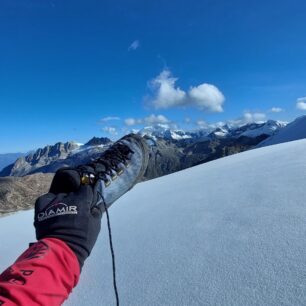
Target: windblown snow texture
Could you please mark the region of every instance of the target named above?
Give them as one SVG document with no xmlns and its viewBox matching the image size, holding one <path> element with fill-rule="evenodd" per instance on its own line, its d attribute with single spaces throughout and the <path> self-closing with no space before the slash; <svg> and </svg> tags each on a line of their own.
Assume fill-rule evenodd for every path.
<svg viewBox="0 0 306 306">
<path fill-rule="evenodd" d="M 113 205 L 110 210 L 111 223 L 117 264 L 118 287 L 122 306 L 178 305 L 182 306 L 203 305 L 263 305 L 267 306 L 292 305 L 306 305 L 306 263 L 305 258 L 306 236 L 306 154 L 306 139 L 274 146 L 266 147 L 234 155 L 147 182 L 138 185 Z M 85 264 L 80 282 L 65 305 L 114 305 L 115 301 L 112 285 L 111 259 L 106 226 L 106 218 L 103 218 L 103 227 L 96 246 L 92 254 Z M 1 219 L 0 224 L 1 257 L 0 264 L 2 270 L 14 260 L 33 238 L 32 212 L 24 212 Z"/>
</svg>

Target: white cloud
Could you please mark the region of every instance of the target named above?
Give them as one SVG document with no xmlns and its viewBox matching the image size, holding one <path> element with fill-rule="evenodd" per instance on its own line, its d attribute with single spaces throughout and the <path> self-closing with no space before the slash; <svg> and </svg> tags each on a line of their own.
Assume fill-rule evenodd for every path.
<svg viewBox="0 0 306 306">
<path fill-rule="evenodd" d="M 214 130 L 214 129 L 223 127 L 224 125 L 228 125 L 228 126 L 233 128 L 242 126 L 247 124 L 254 123 L 262 123 L 266 121 L 267 117 L 265 113 L 259 112 L 255 112 L 245 111 L 241 117 L 233 120 L 221 121 L 220 121 L 213 123 L 209 123 L 201 119 L 194 122 L 197 127 L 201 129 L 210 130 Z"/>
<path fill-rule="evenodd" d="M 128 118 L 124 120 L 125 125 L 129 126 L 140 125 L 146 124 L 147 125 L 166 124 L 171 122 L 164 116 L 162 115 L 158 115 L 150 114 L 152 115 L 142 118 L 138 119 L 134 118 Z"/>
<path fill-rule="evenodd" d="M 186 98 L 186 93 L 178 87 L 175 87 L 176 78 L 171 77 L 171 72 L 168 70 L 164 70 L 154 79 L 150 83 L 154 92 L 155 92 L 155 96 L 152 102 L 155 108 L 159 109 L 160 108 L 165 108 L 163 109 L 184 105 Z"/>
<path fill-rule="evenodd" d="M 250 112 L 245 112 L 243 115 L 243 120 L 245 123 L 260 122 L 265 121 L 266 119 L 266 114 L 257 112 L 254 113 Z"/>
<path fill-rule="evenodd" d="M 144 118 L 144 120 L 143 120 L 145 124 L 153 125 L 156 124 L 165 124 L 170 122 L 165 116 L 161 115 L 157 115 L 157 116 L 153 114 L 149 116 Z"/>
<path fill-rule="evenodd" d="M 217 87 L 213 85 L 204 83 L 197 86 L 191 87 L 189 91 L 186 92 L 175 85 L 177 78 L 172 77 L 170 70 L 164 70 L 154 79 L 150 83 L 151 87 L 153 91 L 153 97 L 151 100 L 152 105 L 157 109 L 165 109 L 175 107 L 195 107 L 199 109 L 204 111 L 219 112 L 223 112 L 223 105 L 225 98 L 221 91 Z"/>
<path fill-rule="evenodd" d="M 199 108 L 200 110 L 204 110 L 214 112 L 220 112 L 224 111 L 222 106 L 224 102 L 225 98 L 221 91 L 215 86 L 214 85 L 203 83 L 205 84 L 198 85 L 200 86 L 192 87 L 189 91 L 189 104 L 193 104 Z"/>
<path fill-rule="evenodd" d="M 296 108 L 300 110 L 306 110 L 306 97 L 301 97 L 303 98 L 298 98 L 296 104 Z"/>
<path fill-rule="evenodd" d="M 109 116 L 107 117 L 102 118 L 101 117 L 100 122 L 106 122 L 111 121 L 120 120 L 120 118 L 116 116 Z"/>
<path fill-rule="evenodd" d="M 203 120 L 197 120 L 196 123 L 197 126 L 201 128 L 206 128 L 210 125 L 208 123 Z"/>
<path fill-rule="evenodd" d="M 207 123 L 206 121 L 202 120 L 197 120 L 196 123 L 199 127 L 205 128 L 209 128 L 216 129 L 216 128 L 224 126 L 226 123 L 227 122 L 220 121 L 213 123 Z"/>
<path fill-rule="evenodd" d="M 108 126 L 104 127 L 103 126 L 103 131 L 111 135 L 118 135 L 117 129 L 115 127 L 111 127 Z"/>
<path fill-rule="evenodd" d="M 138 123 L 138 120 L 134 118 L 128 118 L 124 120 L 125 125 L 129 126 L 133 126 L 138 124 L 142 124 L 140 123 L 142 122 Z"/>
<path fill-rule="evenodd" d="M 220 121 L 213 123 L 209 125 L 209 127 L 214 129 L 224 127 L 222 126 L 226 125 L 226 122 Z"/>
<path fill-rule="evenodd" d="M 217 128 L 223 127 L 226 123 L 226 122 L 221 121 L 213 123 L 209 123 L 201 119 L 195 122 L 195 125 L 200 129 L 206 130 L 208 132 L 213 130 Z"/>
<path fill-rule="evenodd" d="M 272 107 L 270 111 L 276 113 L 282 112 L 284 110 L 282 108 L 278 107 Z"/>
<path fill-rule="evenodd" d="M 129 51 L 133 50 L 134 51 L 139 48 L 140 44 L 139 40 L 136 40 L 132 42 L 129 47 L 128 50 Z"/>
<path fill-rule="evenodd" d="M 236 127 L 241 126 L 247 124 L 256 122 L 257 123 L 261 123 L 267 120 L 266 114 L 261 112 L 254 112 L 246 111 L 248 112 L 244 112 L 243 116 L 237 119 L 233 120 L 228 120 L 226 123 L 233 127 Z"/>
</svg>

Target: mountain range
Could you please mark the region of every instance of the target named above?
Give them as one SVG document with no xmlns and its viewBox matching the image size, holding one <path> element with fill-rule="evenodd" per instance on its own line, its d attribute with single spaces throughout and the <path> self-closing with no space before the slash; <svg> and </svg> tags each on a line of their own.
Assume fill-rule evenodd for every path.
<svg viewBox="0 0 306 306">
<path fill-rule="evenodd" d="M 77 164 L 87 162 L 96 157 L 102 152 L 103 152 L 106 146 L 112 142 L 107 138 L 101 138 L 93 137 L 90 141 L 83 145 L 75 142 L 58 143 L 41 148 L 25 156 L 20 157 L 13 163 L 4 168 L 0 173 L 0 176 L 22 176 L 39 172 L 46 173 L 54 173 L 58 168 L 66 166 L 73 166 Z"/>
<path fill-rule="evenodd" d="M 171 173 L 180 170 L 221 157 L 247 150 L 255 146 L 267 138 L 277 133 L 280 129 L 284 128 L 285 124 L 277 121 L 272 120 L 262 123 L 252 123 L 241 126 L 232 127 L 227 124 L 221 127 L 214 129 L 202 129 L 194 131 L 173 130 L 162 124 L 146 127 L 137 132 L 151 140 L 153 149 L 155 152 L 155 159 L 152 168 L 147 170 L 146 177 L 148 179 Z M 4 168 L 0 173 L 0 176 L 22 176 L 39 172 L 48 173 L 54 173 L 58 169 L 65 166 L 76 166 L 94 159 L 113 143 L 107 138 L 99 138 L 95 137 L 84 145 L 73 142 L 59 143 L 39 149 L 25 156 L 20 157 L 13 163 Z"/>
<path fill-rule="evenodd" d="M 262 123 L 254 123 L 236 127 L 228 125 L 209 130 L 190 131 L 172 130 L 165 126 L 147 127 L 137 133 L 144 136 L 151 147 L 152 152 L 148 167 L 143 179 L 143 181 L 169 174 L 223 157 L 252 149 L 288 141 L 306 138 L 306 116 L 298 118 L 288 125 L 281 122 L 269 121 Z M 91 161 L 97 157 L 113 143 L 110 139 L 93 137 L 88 143 L 80 144 L 74 142 L 60 143 L 37 150 L 25 156 L 19 158 L 1 172 L 0 185 L 0 214 L 28 208 L 33 206 L 35 198 L 48 191 L 54 172 L 59 168 L 65 166 L 74 166 Z"/>
</svg>

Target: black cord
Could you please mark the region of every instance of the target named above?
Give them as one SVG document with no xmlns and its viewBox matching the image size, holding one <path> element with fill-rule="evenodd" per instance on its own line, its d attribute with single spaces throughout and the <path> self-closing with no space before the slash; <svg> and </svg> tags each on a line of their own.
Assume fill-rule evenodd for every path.
<svg viewBox="0 0 306 306">
<path fill-rule="evenodd" d="M 117 287 L 116 276 L 116 275 L 115 256 L 114 251 L 112 240 L 111 228 L 109 216 L 108 209 L 105 203 L 103 195 L 99 193 L 103 201 L 103 203 L 107 218 L 107 222 L 109 237 L 109 241 L 112 259 L 113 280 L 113 285 L 115 293 L 116 301 L 116 306 L 119 306 L 119 296 Z"/>
</svg>

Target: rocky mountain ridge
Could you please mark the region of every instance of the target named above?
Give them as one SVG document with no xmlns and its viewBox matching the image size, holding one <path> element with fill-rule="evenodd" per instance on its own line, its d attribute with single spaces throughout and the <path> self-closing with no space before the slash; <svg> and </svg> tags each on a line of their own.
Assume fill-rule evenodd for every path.
<svg viewBox="0 0 306 306">
<path fill-rule="evenodd" d="M 27 155 L 26 153 L 4 153 L 0 154 L 0 171 L 8 165 L 15 162 L 19 157 Z"/>
<path fill-rule="evenodd" d="M 252 123 L 241 126 L 232 126 L 228 124 L 214 129 L 202 129 L 194 131 L 173 130 L 162 124 L 146 127 L 138 132 L 140 134 L 154 141 L 153 151 L 155 151 L 153 165 L 146 173 L 147 180 L 153 178 L 180 170 L 221 157 L 247 150 L 258 144 L 265 139 L 276 133 L 285 126 L 284 124 L 272 120 L 262 123 Z M 65 166 L 73 167 L 96 158 L 112 143 L 110 139 L 94 137 L 84 145 L 73 142 L 57 143 L 53 146 L 48 146 L 41 148 L 30 154 L 20 158 L 14 163 L 5 168 L 0 172 L 0 176 L 22 176 L 39 172 L 48 173 L 54 173 L 58 169 Z"/>
<path fill-rule="evenodd" d="M 39 149 L 25 156 L 19 158 L 12 164 L 4 168 L 1 172 L 0 176 L 22 176 L 33 172 L 36 170 L 57 160 L 63 160 L 67 158 L 72 152 L 80 147 L 77 143 L 73 142 L 69 142 L 63 143 L 59 142 L 52 146 L 50 145 L 43 148 L 39 148 Z"/>
<path fill-rule="evenodd" d="M 295 140 L 297 135 L 301 138 L 306 138 L 304 127 L 306 123 L 306 116 L 299 118 L 291 124 L 287 125 L 277 122 L 270 121 L 263 124 L 250 124 L 234 129 L 229 126 L 224 126 L 208 133 L 203 131 L 191 134 L 195 132 L 173 131 L 169 131 L 163 134 L 160 128 L 157 128 L 159 135 L 153 134 L 155 129 L 150 129 L 150 134 L 143 134 L 147 140 L 151 147 L 151 155 L 149 165 L 143 179 L 147 180 L 171 173 L 223 157 L 251 149 L 266 143 L 271 138 L 274 142 L 278 135 L 286 135 L 286 141 Z M 30 165 L 32 161 L 34 166 L 31 170 L 33 174 L 22 177 L 8 177 L 0 178 L 0 215 L 4 213 L 32 207 L 34 203 L 35 198 L 48 190 L 54 172 L 59 168 L 63 166 L 74 166 L 91 160 L 99 156 L 112 142 L 109 140 L 94 138 L 84 145 L 64 144 L 56 144 L 55 148 L 46 148 L 36 151 L 23 159 Z M 50 163 L 46 163 L 48 160 L 47 156 L 51 157 L 67 157 L 54 159 Z M 10 166 L 17 171 L 16 163 Z M 38 162 L 39 168 L 34 162 Z"/>
<path fill-rule="evenodd" d="M 241 125 L 233 124 L 228 123 L 221 126 L 215 128 L 209 127 L 192 131 L 185 131 L 181 130 L 171 129 L 166 125 L 162 124 L 158 124 L 154 126 L 149 126 L 142 129 L 137 133 L 149 136 L 155 139 L 161 138 L 167 140 L 173 141 L 194 142 L 205 139 L 207 140 L 211 139 L 228 137 L 233 138 L 238 138 L 244 136 L 253 138 L 262 135 L 271 136 L 276 133 L 281 129 L 286 126 L 287 123 L 273 120 L 269 120 L 261 123 L 249 123 Z"/>
<path fill-rule="evenodd" d="M 6 167 L 0 172 L 0 176 L 22 176 L 39 172 L 48 173 L 52 173 L 62 166 L 73 166 L 80 163 L 89 161 L 91 157 L 95 157 L 99 153 L 103 152 L 105 146 L 111 143 L 110 139 L 102 137 L 102 138 L 94 137 L 84 145 L 75 142 L 57 143 L 53 146 L 49 145 L 43 148 L 40 148 L 34 152 L 30 153 L 30 154 L 19 158 L 12 164 Z"/>
</svg>

